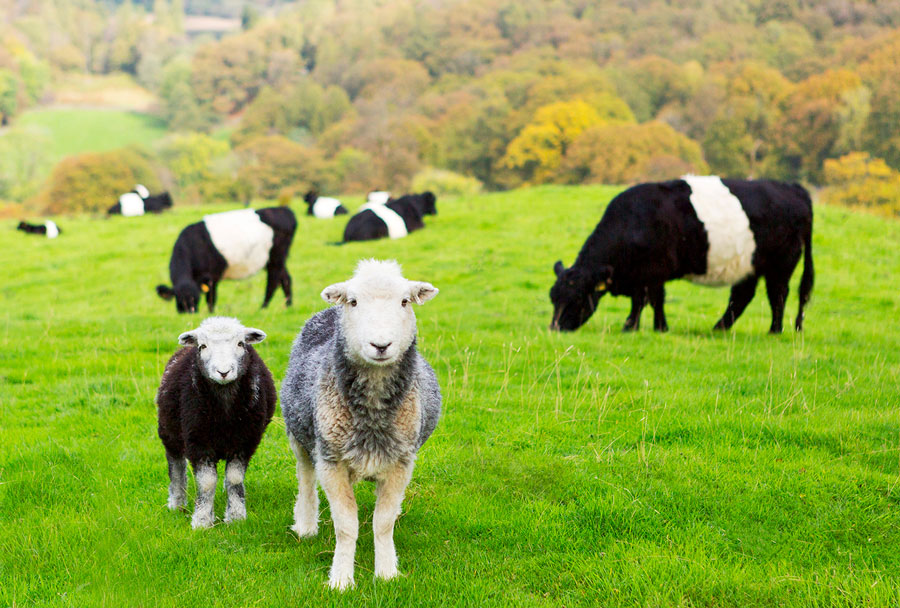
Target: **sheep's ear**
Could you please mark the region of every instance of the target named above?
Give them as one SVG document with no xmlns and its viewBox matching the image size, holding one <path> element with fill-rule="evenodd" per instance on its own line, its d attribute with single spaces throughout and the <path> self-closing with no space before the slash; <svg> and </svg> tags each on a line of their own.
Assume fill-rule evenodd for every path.
<svg viewBox="0 0 900 608">
<path fill-rule="evenodd" d="M 439 290 L 428 282 L 422 282 L 410 281 L 410 293 L 412 300 L 421 305 L 433 298 L 438 294 Z"/>
<path fill-rule="evenodd" d="M 347 287 L 346 282 L 340 282 L 326 287 L 321 293 L 322 299 L 329 303 L 336 304 L 347 302 Z"/>
<path fill-rule="evenodd" d="M 179 343 L 184 346 L 193 346 L 197 345 L 198 341 L 198 337 L 195 330 L 191 331 L 182 333 L 179 337 Z"/>
<path fill-rule="evenodd" d="M 253 344 L 261 342 L 267 337 L 266 333 L 261 330 L 254 328 L 246 328 L 245 334 L 244 341 L 249 344 Z"/>
<path fill-rule="evenodd" d="M 159 296 L 160 297 L 165 300 L 170 300 L 176 295 L 172 288 L 166 285 L 161 284 L 156 287 L 156 291 Z"/>
</svg>

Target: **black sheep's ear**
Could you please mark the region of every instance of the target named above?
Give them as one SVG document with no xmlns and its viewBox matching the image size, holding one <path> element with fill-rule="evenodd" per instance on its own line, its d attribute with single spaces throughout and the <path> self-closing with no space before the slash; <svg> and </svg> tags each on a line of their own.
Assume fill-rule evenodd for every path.
<svg viewBox="0 0 900 608">
<path fill-rule="evenodd" d="M 179 343 L 184 346 L 190 346 L 198 344 L 198 338 L 196 334 L 196 330 L 182 333 L 179 337 Z"/>
<path fill-rule="evenodd" d="M 563 273 L 565 269 L 561 261 L 558 261 L 554 264 L 553 269 L 557 277 L 558 277 Z"/>
<path fill-rule="evenodd" d="M 170 300 L 176 295 L 172 288 L 166 285 L 161 284 L 156 287 L 156 291 L 159 296 L 160 297 L 165 300 Z"/>
<path fill-rule="evenodd" d="M 245 335 L 245 342 L 249 344 L 255 344 L 263 341 L 267 337 L 266 333 L 259 329 L 253 328 L 246 328 Z"/>
</svg>

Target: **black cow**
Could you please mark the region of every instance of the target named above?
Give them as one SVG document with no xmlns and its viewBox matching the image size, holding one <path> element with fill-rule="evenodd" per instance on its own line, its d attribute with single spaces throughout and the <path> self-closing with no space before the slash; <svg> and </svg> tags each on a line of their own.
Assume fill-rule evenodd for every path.
<svg viewBox="0 0 900 608">
<path fill-rule="evenodd" d="M 263 306 L 267 306 L 278 286 L 282 286 L 288 307 L 292 302 L 291 278 L 286 267 L 286 262 L 297 225 L 294 213 L 287 207 L 274 207 L 257 210 L 245 209 L 208 215 L 202 221 L 189 225 L 182 230 L 174 245 L 170 262 L 170 276 L 173 286 L 159 285 L 156 289 L 159 296 L 167 300 L 175 298 L 178 312 L 197 312 L 201 293 L 205 293 L 209 312 L 215 309 L 217 283 L 222 279 L 242 279 L 254 275 L 265 266 L 267 270 L 267 282 Z"/>
<path fill-rule="evenodd" d="M 55 238 L 63 231 L 52 221 L 49 220 L 43 224 L 31 224 L 21 220 L 16 229 L 29 234 L 39 234 L 44 235 L 48 238 Z"/>
<path fill-rule="evenodd" d="M 668 329 L 664 311 L 664 282 L 680 278 L 715 286 L 732 285 L 728 307 L 714 329 L 729 329 L 753 298 L 759 277 L 764 277 L 772 312 L 771 333 L 780 333 L 790 277 L 804 251 L 804 263 L 795 328 L 802 330 L 803 310 L 812 290 L 814 275 L 811 246 L 812 226 L 812 206 L 809 194 L 801 185 L 765 180 L 738 180 L 690 176 L 677 180 L 636 185 L 619 194 L 610 203 L 593 233 L 589 236 L 572 267 L 565 269 L 560 261 L 553 266 L 558 278 L 549 293 L 554 306 L 551 329 L 573 331 L 587 321 L 605 292 L 632 298 L 632 307 L 623 330 L 638 330 L 641 311 L 647 302 L 654 308 L 654 328 L 660 332 Z"/>
<path fill-rule="evenodd" d="M 350 219 L 346 225 L 343 238 L 343 242 L 373 240 L 387 237 L 394 238 L 404 238 L 408 233 L 425 227 L 421 213 L 411 201 L 403 202 L 398 199 L 383 205 L 372 203 L 367 203 L 354 215 Z"/>
<path fill-rule="evenodd" d="M 348 214 L 347 209 L 342 205 L 338 199 L 327 197 L 320 197 L 315 190 L 310 190 L 305 194 L 304 199 L 308 206 L 307 215 L 322 219 L 327 219 L 332 218 L 337 215 L 344 215 Z"/>
</svg>

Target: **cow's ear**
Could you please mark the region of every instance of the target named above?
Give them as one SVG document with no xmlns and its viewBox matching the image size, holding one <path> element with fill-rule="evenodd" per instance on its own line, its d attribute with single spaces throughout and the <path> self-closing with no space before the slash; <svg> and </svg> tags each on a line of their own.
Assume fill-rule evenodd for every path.
<svg viewBox="0 0 900 608">
<path fill-rule="evenodd" d="M 614 270 L 612 266 L 608 265 L 604 265 L 599 268 L 599 278 L 598 284 L 602 284 L 608 286 L 612 283 Z"/>
<path fill-rule="evenodd" d="M 159 296 L 160 297 L 165 300 L 170 300 L 176 295 L 172 288 L 166 285 L 161 284 L 156 287 L 156 291 Z"/>
<path fill-rule="evenodd" d="M 346 302 L 347 290 L 346 282 L 340 282 L 326 287 L 321 293 L 322 300 L 333 304 L 337 304 Z"/>
<path fill-rule="evenodd" d="M 554 264 L 553 269 L 557 277 L 558 277 L 563 273 L 565 269 L 561 261 L 558 261 Z"/>
</svg>

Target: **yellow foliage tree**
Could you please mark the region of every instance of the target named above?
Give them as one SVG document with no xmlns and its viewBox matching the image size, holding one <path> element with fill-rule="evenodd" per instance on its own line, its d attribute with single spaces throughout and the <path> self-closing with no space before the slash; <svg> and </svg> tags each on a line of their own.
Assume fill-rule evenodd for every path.
<svg viewBox="0 0 900 608">
<path fill-rule="evenodd" d="M 870 157 L 866 152 L 854 152 L 836 159 L 825 159 L 824 164 L 824 174 L 827 187 L 824 197 L 829 203 L 852 208 L 862 208 L 886 216 L 900 217 L 900 172 L 889 167 L 882 159 Z"/>
<path fill-rule="evenodd" d="M 524 127 L 520 133 L 510 143 L 500 163 L 502 167 L 515 170 L 526 184 L 542 183 L 552 178 L 557 171 L 561 160 L 574 140 L 588 128 L 604 122 L 597 110 L 582 100 L 578 99 L 570 102 L 559 102 L 546 105 L 538 109 L 532 122 Z"/>
</svg>

